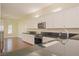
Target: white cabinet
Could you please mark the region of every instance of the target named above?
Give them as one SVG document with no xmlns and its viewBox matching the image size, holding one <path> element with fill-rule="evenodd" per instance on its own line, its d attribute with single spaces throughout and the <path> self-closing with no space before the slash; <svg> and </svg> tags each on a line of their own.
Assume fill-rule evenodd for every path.
<svg viewBox="0 0 79 59">
<path fill-rule="evenodd" d="M 55 38 L 47 37 L 43 37 L 43 43 L 53 40 L 55 40 Z"/>
<path fill-rule="evenodd" d="M 23 34 L 22 40 L 28 43 L 33 44 L 34 44 L 34 35 L 27 34 Z"/>
</svg>

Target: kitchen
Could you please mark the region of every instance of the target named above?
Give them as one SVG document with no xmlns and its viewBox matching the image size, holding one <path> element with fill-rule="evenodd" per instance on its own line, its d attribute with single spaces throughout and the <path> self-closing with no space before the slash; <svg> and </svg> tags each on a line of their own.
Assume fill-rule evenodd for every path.
<svg viewBox="0 0 79 59">
<path fill-rule="evenodd" d="M 38 56 L 36 55 L 43 56 L 79 56 L 79 50 L 78 52 L 79 48 L 79 4 L 77 3 L 65 3 L 67 4 L 63 3 L 32 3 L 26 4 L 28 3 L 20 4 L 22 3 L 17 4 L 17 3 L 12 4 L 14 3 L 9 4 L 7 3 L 3 3 L 1 4 L 2 8 L 2 15 L 1 17 L 4 35 L 3 34 L 4 38 L 4 39 L 7 43 L 3 45 L 7 48 L 3 49 L 3 55 L 26 55 L 30 56 L 30 55 L 34 56 L 34 55 Z M 18 41 L 20 41 L 24 42 L 22 44 L 23 44 L 21 47 L 21 42 L 19 44 Z M 15 40 L 14 43 L 11 42 L 13 41 L 10 41 L 10 39 L 13 40 Z M 9 41 L 9 42 L 5 40 L 9 39 Z M 31 51 L 27 53 L 26 51 L 30 51 L 29 50 Z M 13 48 L 10 46 L 14 46 Z M 17 42 L 15 41 L 18 40 Z M 15 45 L 11 45 L 13 44 L 14 44 Z M 18 50 L 17 48 L 18 46 Z M 2 27 L 1 28 L 2 30 Z M 27 46 L 29 47 L 26 47 Z M 25 50 L 22 50 L 23 49 Z M 30 50 L 31 49 L 33 50 Z"/>
</svg>

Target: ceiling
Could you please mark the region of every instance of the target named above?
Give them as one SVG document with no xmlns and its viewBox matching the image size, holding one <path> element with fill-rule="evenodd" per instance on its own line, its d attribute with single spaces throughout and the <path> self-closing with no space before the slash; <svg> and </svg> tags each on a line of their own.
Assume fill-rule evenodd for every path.
<svg viewBox="0 0 79 59">
<path fill-rule="evenodd" d="M 8 19 L 15 19 L 15 20 L 17 19 L 21 19 L 23 17 L 28 17 L 26 16 L 33 14 L 31 15 L 36 14 L 46 14 L 44 13 L 57 9 L 55 8 L 63 7 L 61 8 L 66 9 L 74 7 L 79 7 L 79 4 L 77 3 L 69 3 L 71 4 L 63 3 L 64 4 L 60 3 L 51 3 L 53 4 L 49 3 L 3 3 L 1 4 L 0 5 L 1 5 L 1 9 L 2 17 Z"/>
<path fill-rule="evenodd" d="M 49 5 L 50 4 L 37 3 L 7 3 L 5 4 L 1 4 L 1 7 L 2 11 L 1 11 L 3 16 L 8 17 L 17 18 L 22 16 L 27 15 L 31 13 L 33 13 L 43 8 L 44 7 Z"/>
</svg>

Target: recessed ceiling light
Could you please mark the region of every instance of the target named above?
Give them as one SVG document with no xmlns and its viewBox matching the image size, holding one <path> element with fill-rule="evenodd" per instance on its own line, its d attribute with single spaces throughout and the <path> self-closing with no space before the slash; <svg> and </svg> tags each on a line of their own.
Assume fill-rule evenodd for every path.
<svg viewBox="0 0 79 59">
<path fill-rule="evenodd" d="M 36 19 L 37 18 L 41 15 L 35 15 Z"/>
<path fill-rule="evenodd" d="M 59 8 L 52 10 L 52 12 L 58 12 L 62 10 L 62 8 Z"/>
</svg>

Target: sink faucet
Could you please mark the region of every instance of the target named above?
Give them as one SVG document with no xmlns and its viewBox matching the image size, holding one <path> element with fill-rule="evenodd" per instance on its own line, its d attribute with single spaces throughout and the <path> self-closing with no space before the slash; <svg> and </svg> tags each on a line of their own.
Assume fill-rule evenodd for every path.
<svg viewBox="0 0 79 59">
<path fill-rule="evenodd" d="M 63 28 L 67 35 L 66 40 L 62 40 L 60 37 L 62 36 L 62 32 L 59 33 L 59 37 L 58 41 L 59 41 L 63 44 L 65 45 L 67 41 L 68 43 L 69 36 L 69 32 L 65 26 L 63 27 L 65 28 Z"/>
<path fill-rule="evenodd" d="M 67 34 L 67 39 L 69 39 L 69 32 L 65 26 L 64 24 L 64 30 Z"/>
</svg>

